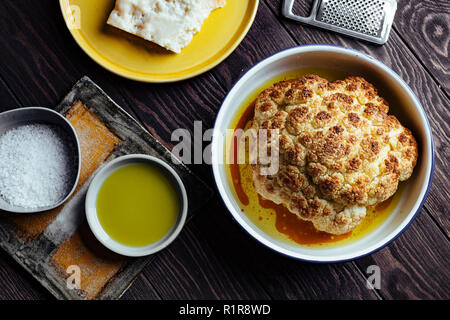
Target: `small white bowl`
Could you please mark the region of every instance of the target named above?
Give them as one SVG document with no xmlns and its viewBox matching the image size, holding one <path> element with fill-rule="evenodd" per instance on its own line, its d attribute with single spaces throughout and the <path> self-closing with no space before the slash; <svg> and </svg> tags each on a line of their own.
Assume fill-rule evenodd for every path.
<svg viewBox="0 0 450 320">
<path fill-rule="evenodd" d="M 157 252 L 165 248 L 174 241 L 181 231 L 186 221 L 188 206 L 187 194 L 182 180 L 173 168 L 163 161 L 155 157 L 146 155 L 126 155 L 113 160 L 107 164 L 96 174 L 89 187 L 86 198 L 85 207 L 87 220 L 91 230 L 95 236 L 104 246 L 113 251 L 124 256 L 137 257 L 149 255 Z M 99 191 L 106 179 L 119 168 L 135 163 L 142 163 L 157 167 L 164 171 L 173 182 L 177 189 L 180 203 L 180 211 L 177 220 L 172 228 L 163 238 L 156 242 L 145 246 L 137 247 L 125 245 L 113 239 L 109 235 L 103 228 L 98 218 L 97 209 L 97 199 Z"/>
<path fill-rule="evenodd" d="M 434 164 L 434 147 L 431 129 L 424 110 L 419 100 L 410 88 L 398 75 L 385 65 L 374 58 L 352 49 L 327 45 L 311 45 L 287 49 L 263 60 L 248 71 L 234 86 L 225 99 L 217 116 L 212 146 L 212 160 L 214 177 L 220 194 L 226 206 L 238 223 L 253 237 L 268 247 L 278 252 L 297 259 L 313 262 L 338 262 L 354 259 L 371 253 L 387 245 L 403 232 L 413 220 L 422 207 L 431 184 Z M 349 244 L 327 248 L 315 248 L 287 243 L 273 238 L 261 230 L 241 211 L 239 202 L 234 196 L 227 178 L 227 166 L 224 162 L 225 142 L 224 136 L 242 103 L 258 88 L 275 77 L 291 71 L 311 67 L 339 69 L 345 73 L 362 76 L 379 88 L 382 95 L 389 101 L 388 95 L 401 103 L 397 105 L 391 105 L 391 112 L 400 116 L 401 120 L 413 133 L 419 143 L 419 159 L 412 176 L 406 183 L 400 200 L 394 211 L 382 225 L 365 237 Z"/>
</svg>

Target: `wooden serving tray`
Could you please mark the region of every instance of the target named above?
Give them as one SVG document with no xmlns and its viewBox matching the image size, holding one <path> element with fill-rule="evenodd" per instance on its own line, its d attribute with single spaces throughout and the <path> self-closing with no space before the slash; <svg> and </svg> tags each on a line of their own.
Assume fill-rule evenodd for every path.
<svg viewBox="0 0 450 320">
<path fill-rule="evenodd" d="M 205 203 L 212 195 L 212 190 L 180 162 L 173 163 L 170 152 L 88 78 L 84 77 L 78 82 L 55 110 L 64 115 L 73 125 L 80 141 L 82 158 L 81 174 L 76 192 L 62 207 L 39 214 L 13 214 L 0 211 L 0 246 L 58 299 L 117 299 L 123 294 L 146 264 L 151 260 L 151 256 L 140 258 L 130 258 L 118 255 L 105 248 L 95 239 L 88 226 L 85 218 L 84 201 L 89 184 L 95 172 L 107 162 L 121 155 L 138 153 L 153 155 L 169 163 L 180 176 L 185 184 L 188 195 L 189 207 L 189 216 L 196 210 L 196 204 Z M 67 285 L 68 280 L 73 273 L 73 266 L 78 267 L 80 272 L 79 289 Z"/>
</svg>

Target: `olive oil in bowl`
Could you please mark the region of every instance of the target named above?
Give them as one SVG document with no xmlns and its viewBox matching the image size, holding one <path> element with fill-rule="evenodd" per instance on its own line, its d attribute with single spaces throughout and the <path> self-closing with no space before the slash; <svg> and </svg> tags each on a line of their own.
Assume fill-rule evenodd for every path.
<svg viewBox="0 0 450 320">
<path fill-rule="evenodd" d="M 181 179 L 174 169 L 168 164 L 157 158 L 145 155 L 128 155 L 117 158 L 109 163 L 97 173 L 90 186 L 86 198 L 86 214 L 88 223 L 92 231 L 98 240 L 109 249 L 117 253 L 128 256 L 145 256 L 156 252 L 168 246 L 180 233 L 186 219 L 188 206 L 186 191 Z"/>
<path fill-rule="evenodd" d="M 116 170 L 105 180 L 99 192 L 97 200 L 97 214 L 103 228 L 113 239 L 125 245 L 132 246 L 144 246 L 156 242 L 164 237 L 174 227 L 180 208 L 178 194 L 174 185 L 167 175 L 158 168 L 147 164 L 130 164 Z"/>
</svg>

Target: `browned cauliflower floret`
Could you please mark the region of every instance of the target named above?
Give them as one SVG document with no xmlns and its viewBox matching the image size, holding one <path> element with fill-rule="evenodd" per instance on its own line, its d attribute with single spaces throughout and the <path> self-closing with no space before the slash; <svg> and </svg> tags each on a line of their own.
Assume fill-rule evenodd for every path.
<svg viewBox="0 0 450 320">
<path fill-rule="evenodd" d="M 349 232 L 363 220 L 366 214 L 366 207 L 380 203 L 393 195 L 397 189 L 398 182 L 410 178 L 418 156 L 417 143 L 411 132 L 400 124 L 396 117 L 387 114 L 389 108 L 387 102 L 377 95 L 377 90 L 362 77 L 349 77 L 342 81 L 330 82 L 316 75 L 308 75 L 299 79 L 279 82 L 261 93 L 256 102 L 252 129 L 268 129 L 273 134 L 277 128 L 280 155 L 278 172 L 271 175 L 263 175 L 260 170 L 263 165 L 257 164 L 252 166 L 254 184 L 257 192 L 265 198 L 284 205 L 292 212 L 302 219 L 312 221 L 316 229 L 334 234 L 341 234 Z"/>
</svg>

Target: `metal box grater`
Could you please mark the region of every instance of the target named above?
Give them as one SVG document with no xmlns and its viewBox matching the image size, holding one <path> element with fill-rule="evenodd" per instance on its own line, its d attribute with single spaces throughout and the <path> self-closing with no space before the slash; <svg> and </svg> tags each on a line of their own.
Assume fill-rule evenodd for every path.
<svg viewBox="0 0 450 320">
<path fill-rule="evenodd" d="M 388 39 L 397 6 L 396 0 L 315 0 L 309 17 L 303 17 L 294 14 L 292 10 L 295 0 L 284 0 L 282 13 L 285 17 L 302 23 L 311 25 L 339 33 L 379 44 L 384 44 Z"/>
</svg>

